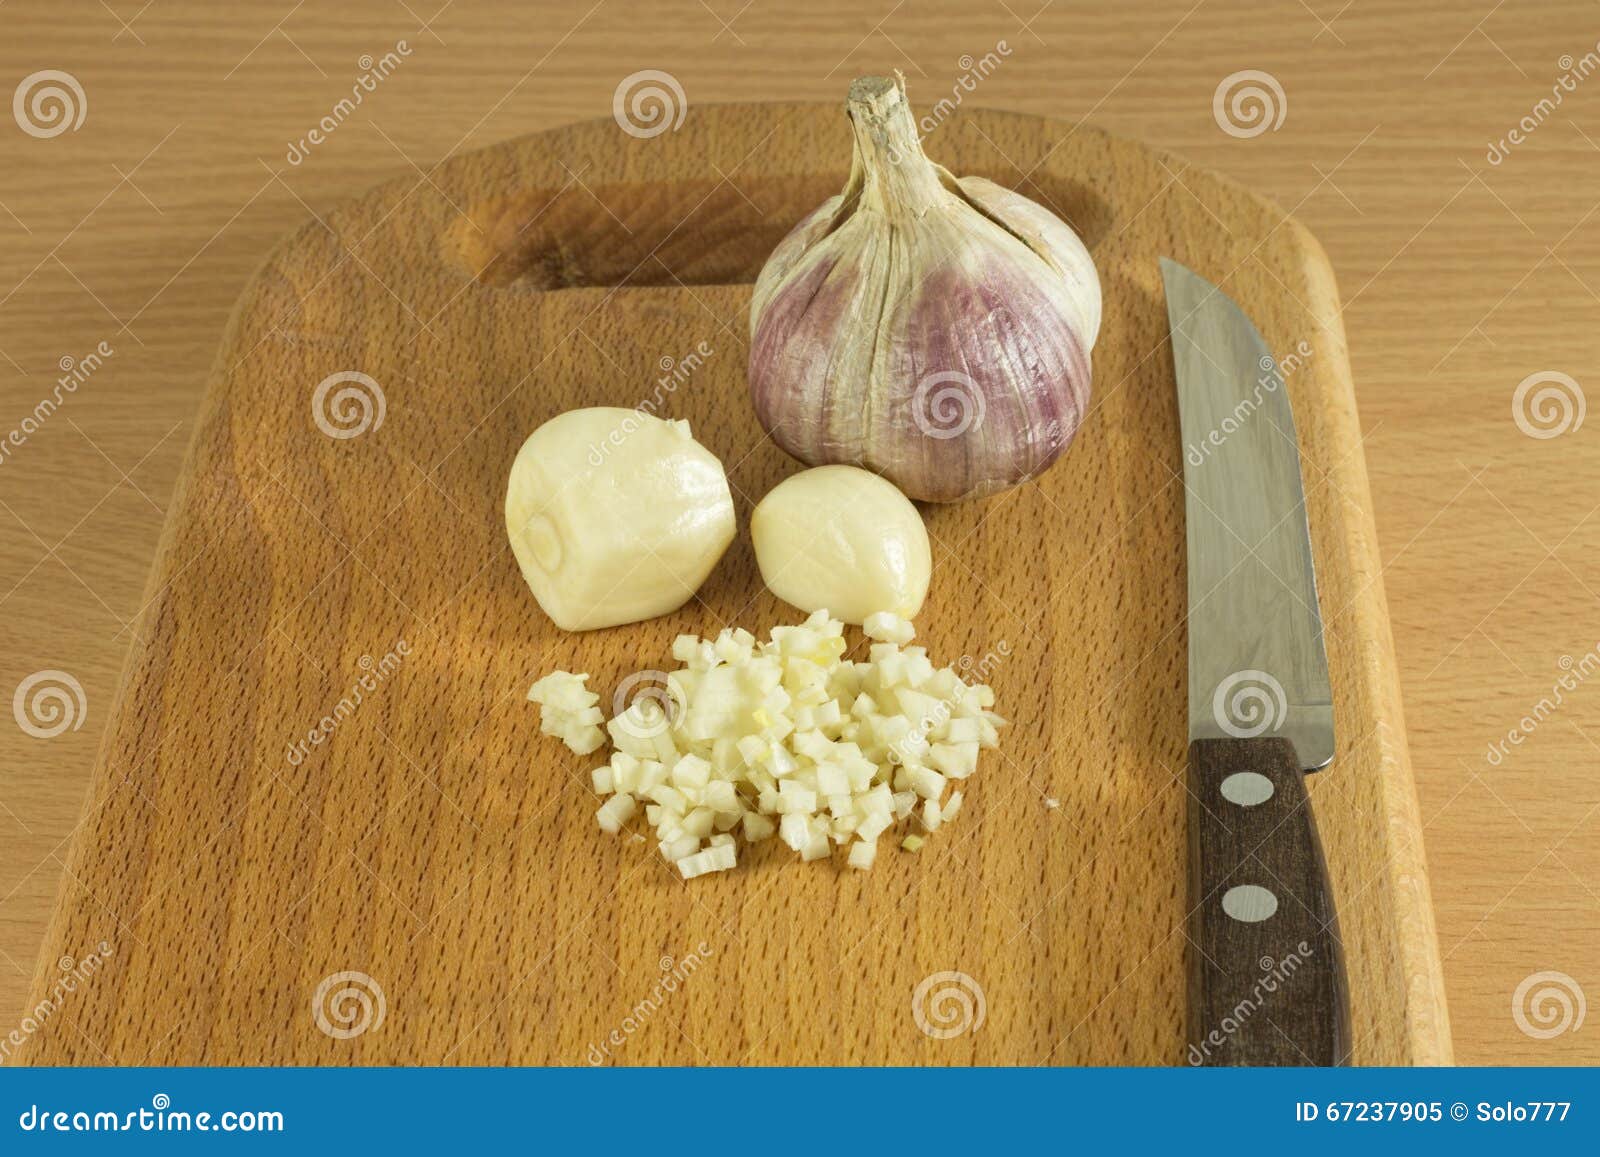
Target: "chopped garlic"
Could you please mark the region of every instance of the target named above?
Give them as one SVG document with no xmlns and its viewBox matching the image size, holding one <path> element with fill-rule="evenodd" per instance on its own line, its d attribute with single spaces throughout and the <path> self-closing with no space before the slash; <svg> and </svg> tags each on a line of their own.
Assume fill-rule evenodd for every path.
<svg viewBox="0 0 1600 1157">
<path fill-rule="evenodd" d="M 674 766 L 671 773 L 671 778 L 674 785 L 680 788 L 703 788 L 708 784 L 712 768 L 708 761 L 692 754 L 685 754 Z"/>
<path fill-rule="evenodd" d="M 875 842 L 879 835 L 891 825 L 893 818 L 889 815 L 874 815 L 863 819 L 857 827 L 856 833 L 863 842 Z"/>
<path fill-rule="evenodd" d="M 684 857 L 677 861 L 677 865 L 684 879 L 692 879 L 708 873 L 732 869 L 736 864 L 736 852 L 734 846 L 730 843 L 708 848 L 693 855 Z"/>
<path fill-rule="evenodd" d="M 600 806 L 596 814 L 600 827 L 604 830 L 613 834 L 618 834 L 623 823 L 632 818 L 636 810 L 636 805 L 632 796 L 625 793 L 613 796 Z"/>
<path fill-rule="evenodd" d="M 560 738 L 575 754 L 586 755 L 598 749 L 604 741 L 605 733 L 599 725 L 603 720 L 603 714 L 598 706 L 599 696 L 585 688 L 588 674 L 578 675 L 556 670 L 535 682 L 528 691 L 527 698 L 541 706 L 541 729 L 543 733 Z"/>
<path fill-rule="evenodd" d="M 807 862 L 826 857 L 831 854 L 831 847 L 825 825 L 819 829 L 816 825 L 822 822 L 813 820 L 809 840 L 801 851 L 801 860 Z"/>
<path fill-rule="evenodd" d="M 907 769 L 906 775 L 910 787 L 918 796 L 931 802 L 941 796 L 946 784 L 946 777 L 938 772 L 930 769 L 913 766 Z"/>
<path fill-rule="evenodd" d="M 903 645 L 909 643 L 914 636 L 914 629 L 910 621 L 888 611 L 880 611 L 867 616 L 863 624 L 864 631 L 868 637 L 876 641 L 893 643 Z"/>
<path fill-rule="evenodd" d="M 941 815 L 941 821 L 946 822 L 953 820 L 960 811 L 963 803 L 964 797 L 962 792 L 958 790 L 953 792 L 942 808 Z"/>
<path fill-rule="evenodd" d="M 775 627 L 765 643 L 743 630 L 725 630 L 712 640 L 683 634 L 674 641 L 671 654 L 684 666 L 666 677 L 678 710 L 668 714 L 656 700 L 640 697 L 606 726 L 615 747 L 609 763 L 590 772 L 595 792 L 610 796 L 596 814 L 601 828 L 615 834 L 642 809 L 661 854 L 688 879 L 736 866 L 736 832 L 746 844 L 776 837 L 806 862 L 831 857 L 834 846 L 844 847 L 849 868 L 870 870 L 880 837 L 898 823 L 916 824 L 899 845 L 912 853 L 960 812 L 964 792 L 951 787 L 973 774 L 980 749 L 995 746 L 1003 719 L 991 711 L 995 698 L 987 686 L 966 684 L 954 668 L 936 668 L 922 647 L 905 645 L 912 637 L 910 622 L 895 615 L 868 615 L 869 651 L 866 661 L 847 661 L 843 625 L 819 610 L 799 625 Z M 567 739 L 576 729 L 599 733 L 598 697 L 584 687 L 585 677 L 556 671 L 535 684 L 545 731 Z"/>
<path fill-rule="evenodd" d="M 665 859 L 676 862 L 696 853 L 700 850 L 700 842 L 698 838 L 689 835 L 685 835 L 669 841 L 665 840 L 660 842 L 659 847 Z"/>
</svg>

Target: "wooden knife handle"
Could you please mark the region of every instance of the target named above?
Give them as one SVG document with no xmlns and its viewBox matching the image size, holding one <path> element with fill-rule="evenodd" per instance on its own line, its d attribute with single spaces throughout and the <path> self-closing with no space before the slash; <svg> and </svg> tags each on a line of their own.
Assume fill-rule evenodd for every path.
<svg viewBox="0 0 1600 1157">
<path fill-rule="evenodd" d="M 1342 951 L 1325 865 L 1300 765 L 1289 739 L 1272 736 L 1242 739 L 1200 739 L 1189 750 L 1189 981 L 1187 1062 L 1193 1065 L 1348 1065 L 1350 1036 Z"/>
</svg>

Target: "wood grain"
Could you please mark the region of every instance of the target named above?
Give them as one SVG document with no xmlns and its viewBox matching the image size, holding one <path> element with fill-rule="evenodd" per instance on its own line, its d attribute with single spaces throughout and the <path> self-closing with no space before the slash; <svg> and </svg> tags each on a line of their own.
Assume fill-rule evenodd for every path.
<svg viewBox="0 0 1600 1157">
<path fill-rule="evenodd" d="M 1386 622 L 1371 585 L 1373 535 L 1333 279 L 1316 242 L 1278 209 L 1209 174 L 1190 172 L 1187 198 L 1166 191 L 1171 161 L 1134 144 L 1057 122 L 995 112 L 961 113 L 940 127 L 934 153 L 956 171 L 994 175 L 1053 205 L 1093 246 L 1107 297 L 1093 408 L 1072 454 L 1038 481 L 986 502 L 926 508 L 936 574 L 921 620 L 931 653 L 984 667 L 1013 726 L 958 824 L 919 855 L 891 855 L 868 876 L 762 849 L 742 871 L 685 884 L 643 844 L 600 837 L 581 759 L 539 735 L 523 690 L 548 668 L 589 671 L 606 694 L 633 668 L 665 664 L 675 634 L 735 622 L 761 630 L 796 617 L 762 589 L 745 531 L 690 607 L 646 624 L 574 636 L 556 630 L 528 598 L 504 539 L 501 504 L 507 467 L 526 433 L 565 408 L 660 402 L 727 464 L 743 525 L 755 500 L 796 468 L 757 427 L 744 386 L 749 288 L 774 238 L 842 182 L 849 138 L 837 105 L 697 107 L 670 136 L 636 140 L 607 118 L 455 158 L 422 189 L 403 178 L 325 215 L 283 242 L 245 291 L 223 341 L 81 829 L 66 864 L 84 891 L 64 898 L 45 944 L 47 961 L 108 941 L 116 953 L 61 1024 L 48 1022 L 20 1054 L 33 1063 L 88 1061 L 87 1036 L 112 1059 L 170 1063 L 583 1063 L 607 1040 L 616 1063 L 1178 1063 L 1183 1053 L 1186 703 L 1181 458 L 1157 254 L 1182 260 L 1247 304 L 1271 347 L 1306 351 L 1294 378 L 1342 748 L 1317 795 L 1345 925 L 1358 1062 L 1414 1063 L 1449 1059 L 1443 1000 Z M 912 994 L 938 972 L 970 976 L 988 1010 L 982 1030 L 945 1040 L 920 1032 Z M 384 1024 L 349 1041 L 318 1028 L 318 983 L 348 970 L 385 995 Z M 319 382 L 363 373 L 347 410 L 319 398 Z M 655 1010 L 655 985 L 693 958 L 694 975 Z M 325 743 L 289 750 L 323 718 L 335 721 Z"/>
<path fill-rule="evenodd" d="M 41 67 L 70 69 L 90 97 L 83 127 L 48 141 L 0 130 L 0 428 L 11 430 L 56 383 L 58 361 L 110 339 L 116 357 L 0 467 L 0 600 L 5 608 L 2 695 L 40 668 L 66 669 L 84 685 L 89 708 L 80 728 L 47 741 L 0 727 L 0 1008 L 21 1009 L 57 895 L 82 889 L 61 867 L 140 611 L 154 551 L 228 312 L 265 255 L 291 228 L 384 178 L 422 175 L 456 152 L 607 113 L 620 78 L 643 68 L 670 71 L 694 105 L 744 99 L 839 101 L 849 75 L 903 67 L 915 98 L 953 90 L 963 53 L 981 56 L 1003 38 L 1014 51 L 969 102 L 1088 122 L 1158 144 L 1271 195 L 1311 226 L 1338 271 L 1378 525 L 1382 588 L 1388 592 L 1459 1060 L 1465 1063 L 1595 1063 L 1600 1037 L 1590 1030 L 1530 1038 L 1512 1016 L 1512 996 L 1527 976 L 1558 969 L 1594 993 L 1600 981 L 1600 783 L 1592 773 L 1600 700 L 1588 686 L 1496 765 L 1486 754 L 1594 643 L 1593 420 L 1560 439 L 1530 440 L 1513 423 L 1509 399 L 1524 376 L 1548 368 L 1595 380 L 1594 290 L 1600 283 L 1598 91 L 1586 83 L 1499 166 L 1482 159 L 1558 77 L 1560 58 L 1593 43 L 1592 5 L 1574 0 L 1524 4 L 1287 0 L 1148 0 L 1111 6 L 970 4 L 963 0 L 787 5 L 661 0 L 642 12 L 617 0 L 458 0 L 447 6 L 358 0 L 293 7 L 291 0 L 63 7 L 52 0 L 11 0 L 0 8 L 0 73 L 10 86 Z M 1211 102 L 1221 78 L 1244 67 L 1268 71 L 1283 82 L 1290 108 L 1278 130 L 1243 140 L 1220 131 Z M 350 91 L 361 53 L 381 53 L 405 36 L 417 52 L 300 166 L 288 166 L 284 152 Z"/>
</svg>

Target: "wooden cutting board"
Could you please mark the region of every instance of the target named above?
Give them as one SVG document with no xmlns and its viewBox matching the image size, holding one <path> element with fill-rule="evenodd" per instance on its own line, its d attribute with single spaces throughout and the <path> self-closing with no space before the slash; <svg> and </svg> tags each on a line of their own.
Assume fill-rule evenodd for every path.
<svg viewBox="0 0 1600 1157">
<path fill-rule="evenodd" d="M 984 502 L 925 509 L 936 565 L 920 633 L 936 658 L 984 663 L 1011 727 L 972 783 L 965 812 L 915 856 L 887 849 L 868 875 L 765 848 L 732 872 L 686 884 L 645 845 L 600 834 L 583 759 L 541 735 L 525 688 L 551 667 L 590 672 L 606 699 L 625 673 L 667 664 L 671 638 L 736 622 L 760 631 L 798 617 L 761 588 L 746 529 L 751 505 L 797 466 L 761 436 L 744 388 L 750 282 L 787 227 L 844 183 L 850 142 L 840 106 L 694 106 L 678 129 L 644 140 L 609 119 L 520 139 L 393 182 L 310 223 L 273 253 L 242 298 L 224 338 L 35 982 L 34 1003 L 57 990 L 64 965 L 96 964 L 19 1051 L 28 1063 L 1182 1063 L 1184 1011 L 1185 608 L 1182 461 L 1157 256 L 1183 261 L 1243 302 L 1286 367 L 1299 430 L 1336 702 L 1340 755 L 1313 787 L 1344 934 L 1358 1063 L 1447 1063 L 1447 1019 L 1364 466 L 1334 279 L 1317 242 L 1277 208 L 1175 158 L 1066 123 L 989 111 L 959 112 L 930 134 L 928 152 L 956 172 L 983 174 L 1054 206 L 1092 245 L 1106 291 L 1091 413 L 1069 454 L 1041 480 Z M 574 405 L 636 405 L 655 397 L 726 462 L 742 534 L 689 607 L 648 623 L 577 636 L 554 630 L 525 590 L 505 540 L 500 504 L 513 452 L 539 423 Z M 965 1032 L 928 1035 L 940 1018 L 966 1002 Z"/>
</svg>

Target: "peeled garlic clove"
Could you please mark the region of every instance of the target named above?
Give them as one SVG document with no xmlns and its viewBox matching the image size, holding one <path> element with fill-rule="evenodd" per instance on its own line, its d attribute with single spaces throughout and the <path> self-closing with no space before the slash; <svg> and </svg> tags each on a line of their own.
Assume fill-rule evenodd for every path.
<svg viewBox="0 0 1600 1157">
<path fill-rule="evenodd" d="M 1071 440 L 1089 403 L 1090 355 L 1102 319 L 1099 280 L 1087 249 L 1066 224 L 1030 199 L 980 178 L 956 178 L 924 156 L 901 82 L 871 76 L 853 83 L 847 107 L 854 135 L 852 173 L 844 190 L 800 222 L 776 248 L 759 276 L 752 298 L 750 380 L 757 416 L 779 445 L 806 464 L 849 463 L 883 474 L 914 499 L 950 501 L 989 494 L 1035 476 L 1053 463 Z"/>
<path fill-rule="evenodd" d="M 522 574 L 544 612 L 563 630 L 586 630 L 638 621 L 674 611 L 692 597 L 735 536 L 735 513 L 726 477 L 720 461 L 692 438 L 688 424 L 618 407 L 570 410 L 542 424 L 525 442 L 512 465 L 505 506 L 507 532 Z"/>
<path fill-rule="evenodd" d="M 893 484 L 867 470 L 834 464 L 803 471 L 776 485 L 756 507 L 751 517 L 751 531 L 758 564 L 767 587 L 782 600 L 805 611 L 827 610 L 834 618 L 858 625 L 875 613 L 887 612 L 907 620 L 917 615 L 926 596 L 931 574 L 931 554 L 924 522 L 915 507 Z"/>
</svg>

